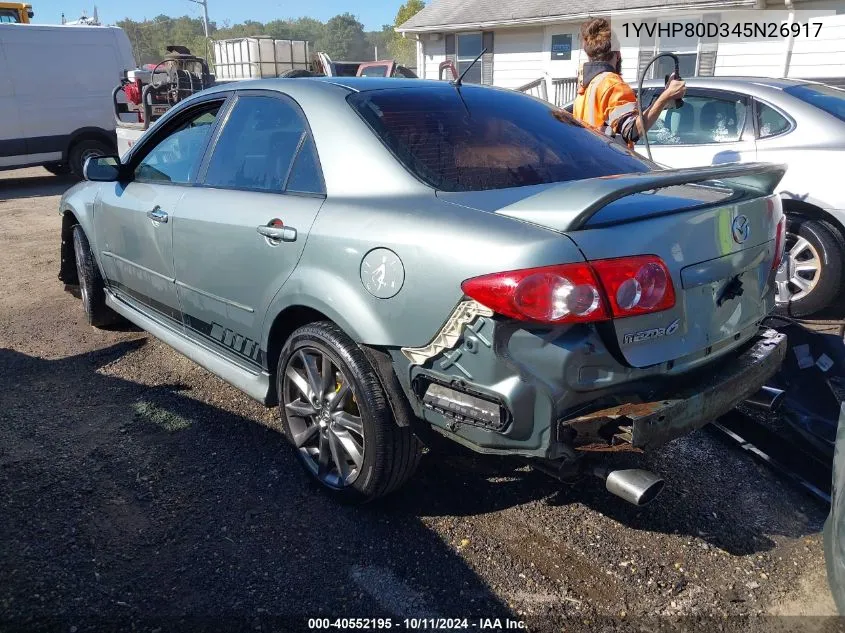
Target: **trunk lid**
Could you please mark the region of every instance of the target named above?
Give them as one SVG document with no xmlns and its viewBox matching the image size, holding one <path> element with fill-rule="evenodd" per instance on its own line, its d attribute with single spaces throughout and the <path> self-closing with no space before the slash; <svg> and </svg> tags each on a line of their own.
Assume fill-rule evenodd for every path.
<svg viewBox="0 0 845 633">
<path fill-rule="evenodd" d="M 609 332 L 624 357 L 634 367 L 644 367 L 685 357 L 698 353 L 705 355 L 741 344 L 763 317 L 770 313 L 774 306 L 774 276 L 772 265 L 775 255 L 775 241 L 780 212 L 779 198 L 774 197 L 750 197 L 745 199 L 669 214 L 653 215 L 616 224 L 600 223 L 569 234 L 588 260 L 647 254 L 658 255 L 669 268 L 676 295 L 675 307 L 661 312 L 615 319 Z M 614 209 L 615 202 L 593 218 L 624 214 L 624 209 Z M 733 236 L 738 232 L 740 241 Z"/>
<path fill-rule="evenodd" d="M 470 194 L 448 194 L 453 202 L 506 215 L 562 232 L 575 242 L 588 261 L 639 255 L 658 255 L 670 270 L 676 297 L 675 306 L 665 311 L 616 319 L 598 327 L 609 347 L 617 349 L 630 365 L 640 368 L 675 360 L 716 355 L 744 343 L 754 332 L 756 324 L 774 308 L 774 274 L 772 270 L 778 223 L 782 214 L 779 197 L 771 194 L 786 169 L 778 165 L 752 164 L 663 171 L 578 181 L 539 188 L 518 200 L 498 198 L 506 204 L 495 209 L 495 191 Z"/>
</svg>

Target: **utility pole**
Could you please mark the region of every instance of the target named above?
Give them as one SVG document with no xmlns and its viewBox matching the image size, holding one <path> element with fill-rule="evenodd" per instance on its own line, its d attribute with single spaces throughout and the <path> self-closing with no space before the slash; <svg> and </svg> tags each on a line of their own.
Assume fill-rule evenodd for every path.
<svg viewBox="0 0 845 633">
<path fill-rule="evenodd" d="M 205 36 L 207 40 L 209 36 L 209 30 L 208 9 L 207 0 L 188 0 L 203 7 L 203 21 Z"/>
</svg>

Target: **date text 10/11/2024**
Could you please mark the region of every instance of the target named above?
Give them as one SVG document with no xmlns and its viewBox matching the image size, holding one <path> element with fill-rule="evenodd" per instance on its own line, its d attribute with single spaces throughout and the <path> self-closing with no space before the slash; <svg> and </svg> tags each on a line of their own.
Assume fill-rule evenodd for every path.
<svg viewBox="0 0 845 633">
<path fill-rule="evenodd" d="M 422 618 L 309 618 L 307 624 L 309 630 L 386 630 L 391 629 L 424 630 L 518 630 L 527 628 L 522 620 L 506 618 L 441 618 L 429 617 Z"/>
</svg>

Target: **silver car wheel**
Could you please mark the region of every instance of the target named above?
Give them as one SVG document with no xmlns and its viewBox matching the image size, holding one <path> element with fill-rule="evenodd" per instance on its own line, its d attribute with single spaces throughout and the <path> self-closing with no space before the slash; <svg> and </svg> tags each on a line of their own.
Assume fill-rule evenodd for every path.
<svg viewBox="0 0 845 633">
<path fill-rule="evenodd" d="M 358 410 L 353 387 L 341 370 L 326 353 L 314 347 L 307 346 L 299 349 L 290 359 L 285 369 L 283 388 L 284 407 L 293 442 L 314 476 L 326 486 L 337 489 L 349 486 L 357 479 L 363 465 L 365 446 L 363 423 Z"/>
<path fill-rule="evenodd" d="M 75 238 L 74 241 L 74 249 L 77 265 L 77 272 L 80 292 L 83 304 L 87 308 L 89 304 L 89 290 L 85 279 L 80 270 L 80 263 L 84 260 L 85 254 L 80 240 Z"/>
<path fill-rule="evenodd" d="M 820 256 L 817 250 L 807 239 L 787 232 L 784 259 L 776 274 L 776 301 L 782 304 L 799 300 L 810 294 L 819 282 L 822 265 Z"/>
</svg>

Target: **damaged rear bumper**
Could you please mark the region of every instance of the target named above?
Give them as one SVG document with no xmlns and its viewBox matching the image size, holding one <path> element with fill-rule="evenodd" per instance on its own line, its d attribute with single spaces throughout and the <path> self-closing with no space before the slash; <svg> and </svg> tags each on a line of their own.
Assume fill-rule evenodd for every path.
<svg viewBox="0 0 845 633">
<path fill-rule="evenodd" d="M 721 366 L 716 372 L 710 371 L 700 380 L 683 388 L 664 394 L 664 398 L 647 402 L 635 402 L 618 405 L 559 422 L 559 437 L 570 437 L 577 449 L 583 451 L 612 451 L 636 449 L 652 449 L 704 426 L 732 409 L 761 388 L 781 366 L 787 351 L 786 335 L 767 328 L 744 353 Z"/>
</svg>

